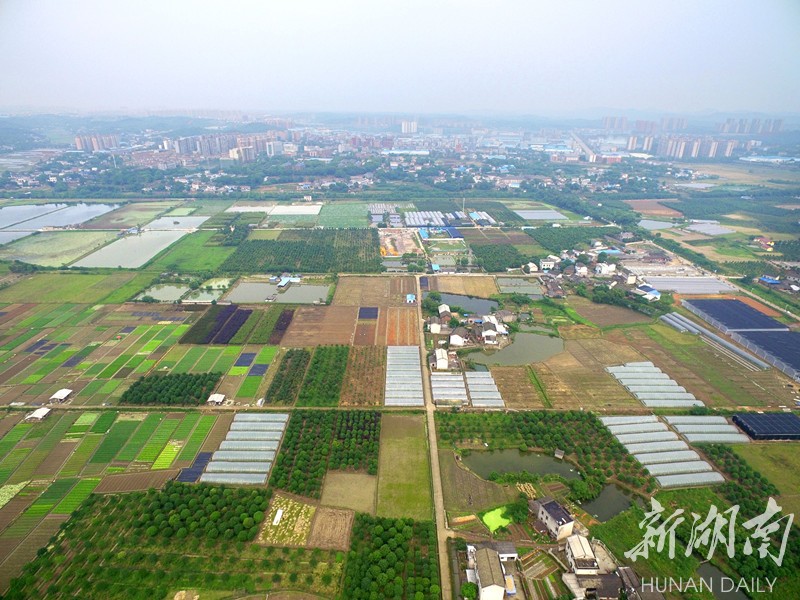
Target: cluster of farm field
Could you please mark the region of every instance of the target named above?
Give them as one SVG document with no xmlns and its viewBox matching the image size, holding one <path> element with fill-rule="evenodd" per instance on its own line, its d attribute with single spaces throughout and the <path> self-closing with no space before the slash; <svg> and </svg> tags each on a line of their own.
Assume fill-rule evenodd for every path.
<svg viewBox="0 0 800 600">
<path fill-rule="evenodd" d="M 181 305 L 120 305 L 91 306 L 75 304 L 16 304 L 5 305 L 0 315 L 0 324 L 4 327 L 0 342 L 0 386 L 4 393 L 3 403 L 45 401 L 57 390 L 66 387 L 74 391 L 69 400 L 74 405 L 96 406 L 114 404 L 135 381 L 147 374 L 220 372 L 224 374 L 220 389 L 228 396 L 240 395 L 244 402 L 253 402 L 265 388 L 264 376 L 278 348 L 263 343 L 272 339 L 281 322 L 283 310 L 259 311 L 254 327 L 248 326 L 247 339 L 257 345 L 230 344 L 197 346 L 177 344 L 201 313 L 184 309 Z"/>
<path fill-rule="evenodd" d="M 215 415 L 202 415 L 198 413 L 127 413 L 109 410 L 89 412 L 55 410 L 45 420 L 35 423 L 20 422 L 18 413 L 5 414 L 0 421 L 0 431 L 5 432 L 0 441 L 0 540 L 6 562 L 0 561 L 0 584 L 7 584 L 23 564 L 34 557 L 39 532 L 50 531 L 53 522 L 60 523 L 75 511 L 92 493 L 141 490 L 160 487 L 177 473 L 176 465 L 190 463 L 199 451 L 216 419 Z"/>
</svg>

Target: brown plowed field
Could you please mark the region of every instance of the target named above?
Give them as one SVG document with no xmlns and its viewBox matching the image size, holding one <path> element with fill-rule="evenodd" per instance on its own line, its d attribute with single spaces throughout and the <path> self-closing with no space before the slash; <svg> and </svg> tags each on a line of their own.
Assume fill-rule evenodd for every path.
<svg viewBox="0 0 800 600">
<path fill-rule="evenodd" d="M 472 296 L 477 297 L 487 298 L 499 292 L 494 276 L 437 276 L 429 278 L 431 289 L 439 292 Z"/>
<path fill-rule="evenodd" d="M 402 308 L 389 308 L 380 311 L 378 322 L 376 344 L 381 345 L 419 345 L 419 335 L 418 312 L 416 307 Z"/>
<path fill-rule="evenodd" d="M 505 231 L 495 228 L 465 228 L 459 230 L 469 245 L 508 244 L 530 245 L 535 243 L 531 237 L 522 231 L 516 230 L 511 230 Z"/>
<path fill-rule="evenodd" d="M 587 299 L 572 295 L 569 299 L 569 304 L 583 317 L 600 327 L 606 327 L 616 325 L 650 322 L 652 318 L 633 310 L 627 308 L 602 304 L 596 304 Z"/>
<path fill-rule="evenodd" d="M 655 199 L 625 200 L 625 202 L 630 205 L 633 210 L 645 216 L 670 217 L 683 217 L 682 213 L 674 209 L 660 203 L 666 200 L 668 201 L 677 200 L 677 198 L 666 198 L 661 200 Z"/>
<path fill-rule="evenodd" d="M 359 322 L 356 327 L 353 342 L 353 346 L 371 346 L 375 344 L 375 340 L 377 328 L 376 322 Z"/>
<path fill-rule="evenodd" d="M 26 509 L 31 505 L 36 498 L 38 494 L 25 494 L 23 489 L 20 493 L 3 506 L 0 510 L 0 531 L 4 530 L 8 526 Z"/>
<path fill-rule="evenodd" d="M 320 507 L 316 510 L 307 544 L 308 547 L 325 549 L 346 550 L 350 548 L 350 535 L 354 519 L 354 512 L 350 510 L 339 509 L 324 507 Z"/>
<path fill-rule="evenodd" d="M 353 306 L 375 306 L 379 307 L 398 306 L 404 306 L 406 294 L 412 293 L 416 294 L 416 278 L 407 276 L 375 276 L 371 277 L 341 276 L 338 282 L 334 298 L 333 305 Z"/>
<path fill-rule="evenodd" d="M 508 408 L 544 408 L 545 406 L 538 391 L 531 381 L 526 366 L 492 366 L 491 373 L 499 390 L 504 402 Z"/>
<path fill-rule="evenodd" d="M 44 519 L 6 559 L 0 568 L 0 591 L 6 591 L 12 578 L 20 575 L 23 566 L 35 558 L 37 551 L 48 543 L 51 537 L 57 533 L 61 524 L 69 518 L 65 516 L 58 516 L 50 515 Z"/>
<path fill-rule="evenodd" d="M 369 346 L 367 347 L 355 347 L 350 350 L 343 384 L 340 396 L 340 404 L 344 406 L 358 406 L 383 405 L 385 374 L 386 352 L 383 346 Z"/>
<path fill-rule="evenodd" d="M 225 438 L 229 430 L 234 417 L 234 415 L 229 413 L 219 415 L 211 430 L 205 440 L 200 450 L 202 452 L 212 452 L 217 450 L 220 444 Z"/>
<path fill-rule="evenodd" d="M 98 486 L 95 490 L 96 493 L 114 493 L 138 491 L 143 491 L 152 488 L 160 488 L 168 481 L 176 477 L 179 472 L 177 469 L 166 470 L 148 471 L 136 473 L 130 473 L 110 475 L 103 478 Z"/>
<path fill-rule="evenodd" d="M 357 321 L 358 307 L 354 306 L 305 306 L 297 309 L 292 322 L 282 340 L 282 345 L 289 347 L 300 347 L 337 344 L 350 345 L 353 341 Z"/>
<path fill-rule="evenodd" d="M 78 440 L 69 440 L 59 442 L 36 469 L 33 475 L 35 479 L 52 477 L 56 475 L 67 459 L 72 453 L 77 445 Z"/>
</svg>

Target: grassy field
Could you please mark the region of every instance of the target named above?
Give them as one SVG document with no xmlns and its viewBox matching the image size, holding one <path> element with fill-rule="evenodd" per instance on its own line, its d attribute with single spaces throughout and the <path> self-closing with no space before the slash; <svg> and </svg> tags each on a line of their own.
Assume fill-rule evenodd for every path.
<svg viewBox="0 0 800 600">
<path fill-rule="evenodd" d="M 325 227 L 341 228 L 358 227 L 367 227 L 369 223 L 367 216 L 367 203 L 354 203 L 334 202 L 336 203 L 327 204 L 322 207 L 319 216 L 318 224 Z"/>
<path fill-rule="evenodd" d="M 450 450 L 439 450 L 439 457 L 445 506 L 446 510 L 456 515 L 476 513 L 512 501 L 517 494 L 514 490 L 482 479 L 471 472 L 456 461 L 455 454 Z"/>
<path fill-rule="evenodd" d="M 785 512 L 800 514 L 800 457 L 797 444 L 790 442 L 769 442 L 737 445 L 733 446 L 734 451 L 748 462 L 755 469 L 777 486 L 781 493 L 779 501 Z"/>
<path fill-rule="evenodd" d="M 177 201 L 159 201 L 155 202 L 136 202 L 128 204 L 116 210 L 101 216 L 87 224 L 88 228 L 105 229 L 120 229 L 147 224 L 160 214 L 168 210 L 177 204 Z"/>
<path fill-rule="evenodd" d="M 427 448 L 426 426 L 423 415 L 404 415 L 386 414 L 383 418 L 381 433 L 378 482 L 377 515 L 384 517 L 409 517 L 418 520 L 430 520 L 432 513 L 431 480 Z"/>
<path fill-rule="evenodd" d="M 198 231 L 184 237 L 174 244 L 164 253 L 159 256 L 145 268 L 152 270 L 188 273 L 194 273 L 202 271 L 215 271 L 236 249 L 232 246 L 222 246 L 208 245 L 208 241 L 218 232 L 212 231 Z"/>
<path fill-rule="evenodd" d="M 375 504 L 377 485 L 377 477 L 361 473 L 351 473 L 330 471 L 326 474 L 321 498 L 322 504 L 335 507 L 346 508 L 365 513 L 375 515 Z"/>
<path fill-rule="evenodd" d="M 247 239 L 254 240 L 277 240 L 281 233 L 281 231 L 277 229 L 253 229 L 249 234 Z"/>
<path fill-rule="evenodd" d="M 115 233 L 103 231 L 61 231 L 37 233 L 27 236 L 0 248 L 0 260 L 19 260 L 27 263 L 44 266 L 55 267 L 69 264 L 102 246 L 116 238 Z"/>
<path fill-rule="evenodd" d="M 60 273 L 42 273 L 27 277 L 7 288 L 0 290 L 0 302 L 29 302 L 33 300 L 42 303 L 62 303 L 66 302 L 83 303 L 97 303 L 111 296 L 117 296 L 118 290 L 134 279 L 136 273 L 88 274 Z"/>
</svg>

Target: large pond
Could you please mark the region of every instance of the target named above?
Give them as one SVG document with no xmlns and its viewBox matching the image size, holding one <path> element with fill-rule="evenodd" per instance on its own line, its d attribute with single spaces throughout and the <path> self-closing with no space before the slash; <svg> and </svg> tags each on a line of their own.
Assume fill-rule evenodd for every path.
<svg viewBox="0 0 800 600">
<path fill-rule="evenodd" d="M 741 591 L 737 591 L 733 589 L 739 581 L 739 578 L 732 578 L 727 576 L 719 569 L 715 566 L 708 563 L 702 563 L 697 570 L 697 575 L 708 583 L 712 590 L 714 597 L 720 600 L 747 600 L 748 596 Z M 766 588 L 766 584 L 762 583 L 763 587 Z M 750 579 L 746 582 L 750 585 Z M 695 579 L 698 585 L 700 582 Z"/>
<path fill-rule="evenodd" d="M 146 231 L 137 235 L 128 236 L 120 239 L 100 249 L 72 265 L 80 267 L 137 268 L 143 265 L 169 246 L 188 233 L 188 231 Z"/>
<path fill-rule="evenodd" d="M 631 506 L 634 501 L 641 504 L 641 501 L 634 498 L 632 494 L 615 485 L 611 484 L 605 486 L 599 496 L 590 502 L 583 503 L 582 507 L 585 511 L 599 520 L 599 521 L 604 522 L 616 516 Z"/>
<path fill-rule="evenodd" d="M 60 227 L 80 224 L 106 213 L 116 209 L 117 205 L 98 203 L 80 203 L 76 204 L 50 203 L 52 204 L 12 206 L 0 208 L 0 228 L 19 231 L 34 231 L 44 227 Z"/>
<path fill-rule="evenodd" d="M 546 360 L 564 350 L 564 342 L 559 338 L 546 336 L 533 333 L 526 333 L 520 332 L 515 335 L 511 344 L 498 351 L 491 352 L 479 351 L 471 352 L 467 355 L 467 359 L 477 364 L 510 366 L 523 365 Z"/>
<path fill-rule="evenodd" d="M 467 456 L 463 457 L 463 462 L 470 470 L 486 480 L 492 472 L 500 473 L 525 471 L 541 475 L 552 474 L 558 475 L 567 479 L 579 479 L 580 475 L 573 465 L 567 462 L 558 460 L 552 457 L 530 452 L 521 452 L 518 448 L 492 451 L 473 451 Z"/>
<path fill-rule="evenodd" d="M 452 308 L 459 307 L 470 314 L 488 315 L 500 305 L 495 301 L 469 296 L 456 294 L 440 293 L 442 299 L 441 302 L 448 305 Z M 425 292 L 422 297 L 427 297 L 429 293 Z"/>
<path fill-rule="evenodd" d="M 325 285 L 290 284 L 288 288 L 282 291 L 278 290 L 277 284 L 262 282 L 241 282 L 235 286 L 225 298 L 225 300 L 236 303 L 259 303 L 266 302 L 268 298 L 275 297 L 272 302 L 288 304 L 312 304 L 316 302 L 325 303 L 330 287 Z"/>
</svg>

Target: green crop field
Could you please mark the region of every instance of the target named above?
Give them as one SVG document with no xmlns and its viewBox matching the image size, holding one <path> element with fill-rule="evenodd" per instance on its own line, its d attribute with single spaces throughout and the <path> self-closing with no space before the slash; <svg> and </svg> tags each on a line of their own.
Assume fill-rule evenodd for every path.
<svg viewBox="0 0 800 600">
<path fill-rule="evenodd" d="M 368 212 L 368 205 L 364 203 L 354 203 L 334 202 L 336 203 L 325 204 L 322 208 L 319 215 L 318 225 L 334 228 L 367 227 L 369 225 Z"/>
<path fill-rule="evenodd" d="M 117 455 L 117 461 L 132 462 L 142 450 L 163 418 L 164 413 L 149 413 L 141 423 L 136 431 Z"/>
<path fill-rule="evenodd" d="M 117 421 L 105 436 L 102 442 L 90 460 L 90 463 L 109 463 L 113 461 L 115 457 L 130 437 L 133 432 L 139 425 L 139 421 Z"/>
<path fill-rule="evenodd" d="M 52 514 L 59 514 L 68 515 L 75 511 L 81 504 L 94 490 L 100 482 L 100 478 L 85 478 L 77 483 L 52 510 Z"/>
<path fill-rule="evenodd" d="M 429 520 L 432 514 L 431 485 L 430 469 L 428 461 L 426 425 L 422 415 L 404 415 L 386 414 L 383 418 L 380 441 L 377 512 L 378 516 L 391 517 L 408 517 L 420 520 Z"/>
<path fill-rule="evenodd" d="M 40 273 L 29 276 L 9 287 L 0 290 L 0 302 L 25 302 L 34 299 L 38 302 L 45 303 L 61 303 L 68 302 L 97 303 L 116 293 L 127 283 L 135 277 L 134 273 L 91 274 L 57 273 Z"/>
<path fill-rule="evenodd" d="M 147 443 L 136 458 L 136 462 L 154 462 L 159 455 L 179 423 L 178 419 L 164 419 L 159 425 Z"/>
<path fill-rule="evenodd" d="M 73 477 L 79 475 L 92 455 L 104 438 L 102 435 L 89 433 L 81 441 L 77 447 L 61 469 L 60 474 L 63 477 Z"/>
<path fill-rule="evenodd" d="M 164 469 L 168 469 L 179 453 L 181 449 L 180 446 L 174 443 L 168 443 L 155 460 L 151 468 L 154 470 Z"/>
<path fill-rule="evenodd" d="M 211 415 L 203 415 L 199 420 L 194 430 L 184 445 L 178 457 L 178 460 L 185 461 L 192 461 L 199 451 L 208 434 L 216 421 L 217 416 Z"/>
</svg>

